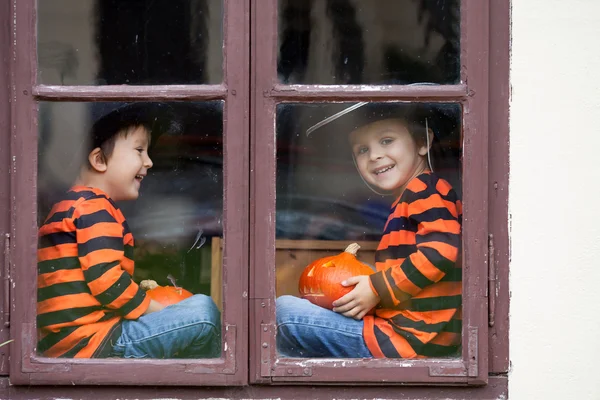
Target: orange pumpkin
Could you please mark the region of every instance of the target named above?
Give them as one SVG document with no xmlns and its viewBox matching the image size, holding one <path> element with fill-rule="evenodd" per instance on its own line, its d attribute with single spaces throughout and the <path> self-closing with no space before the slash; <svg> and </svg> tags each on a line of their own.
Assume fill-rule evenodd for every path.
<svg viewBox="0 0 600 400">
<path fill-rule="evenodd" d="M 152 299 L 165 306 L 172 305 L 192 296 L 193 294 L 185 289 L 180 287 L 166 286 L 156 286 L 155 288 L 151 289 L 146 292 L 148 296 Z"/>
<path fill-rule="evenodd" d="M 308 300 L 312 303 L 328 309 L 333 309 L 332 302 L 338 299 L 348 293 L 354 288 L 353 286 L 347 287 L 342 286 L 341 282 L 351 277 L 362 275 L 370 275 L 374 273 L 373 269 L 356 259 L 356 253 L 360 247 L 356 242 L 348 246 L 345 251 L 337 255 L 322 258 L 313 262 L 306 267 L 301 276 L 299 282 L 299 290 L 301 297 Z"/>
</svg>

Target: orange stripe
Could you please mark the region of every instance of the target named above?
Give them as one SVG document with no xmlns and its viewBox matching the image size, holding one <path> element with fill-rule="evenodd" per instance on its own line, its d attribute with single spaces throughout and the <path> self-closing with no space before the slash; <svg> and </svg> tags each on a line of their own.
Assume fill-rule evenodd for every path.
<svg viewBox="0 0 600 400">
<path fill-rule="evenodd" d="M 374 331 L 374 320 L 375 320 L 373 316 L 368 315 L 363 318 L 363 337 L 367 346 L 373 357 L 378 358 L 386 358 L 380 348 L 375 336 Z"/>
<path fill-rule="evenodd" d="M 420 235 L 425 235 L 429 233 L 439 232 L 446 233 L 460 234 L 461 227 L 459 222 L 455 220 L 447 220 L 440 219 L 430 222 L 422 222 L 419 224 L 418 233 Z"/>
<path fill-rule="evenodd" d="M 79 318 L 74 321 L 69 321 L 62 323 L 45 326 L 44 329 L 49 330 L 53 332 L 58 332 L 61 328 L 67 327 L 87 325 L 95 323 L 99 320 L 105 316 L 105 312 L 98 310 L 91 313 L 83 317 Z"/>
<path fill-rule="evenodd" d="M 401 290 L 413 296 L 419 293 L 422 289 L 412 283 L 406 276 L 404 272 L 400 266 L 392 267 L 392 276 L 394 280 L 394 284 Z"/>
<path fill-rule="evenodd" d="M 75 232 L 75 227 L 71 219 L 63 219 L 63 220 L 44 225 L 40 227 L 38 235 L 40 237 L 45 235 L 60 232 Z"/>
<path fill-rule="evenodd" d="M 78 252 L 77 245 L 69 243 L 40 249 L 38 249 L 38 262 L 57 259 L 65 257 L 78 257 Z"/>
<path fill-rule="evenodd" d="M 99 306 L 101 305 L 96 299 L 96 298 L 87 293 L 80 293 L 78 294 L 67 295 L 54 297 L 37 303 L 37 312 L 40 314 L 68 309 L 72 308 L 75 304 L 79 307 Z"/>
<path fill-rule="evenodd" d="M 130 233 L 128 233 L 124 236 L 123 241 L 124 239 L 124 244 L 133 246 L 134 244 L 134 239 L 132 234 Z"/>
<path fill-rule="evenodd" d="M 393 231 L 383 236 L 377 250 L 387 249 L 389 246 L 406 245 L 416 244 L 416 233 L 404 230 L 399 231 Z"/>
<path fill-rule="evenodd" d="M 123 291 L 119 297 L 115 299 L 112 303 L 108 304 L 107 307 L 115 309 L 119 309 L 134 297 L 139 290 L 139 286 L 132 281 L 130 281 L 130 285 Z"/>
<path fill-rule="evenodd" d="M 413 348 L 409 345 L 407 341 L 395 332 L 392 327 L 388 324 L 386 320 L 375 318 L 375 325 L 387 336 L 388 336 L 392 344 L 402 358 L 412 358 L 416 356 L 416 353 Z"/>
<path fill-rule="evenodd" d="M 101 198 L 87 200 L 77 207 L 73 215 L 74 219 L 83 216 L 95 213 L 102 210 L 106 210 L 110 215 L 114 217 L 117 223 L 121 224 L 124 222 L 124 218 L 123 214 L 114 207 L 107 199 Z"/>
<path fill-rule="evenodd" d="M 434 249 L 444 257 L 449 260 L 453 262 L 457 260 L 458 256 L 458 248 L 449 244 L 441 242 L 434 241 L 430 242 L 426 242 L 422 243 L 418 246 L 419 249 L 426 248 L 430 248 Z"/>
<path fill-rule="evenodd" d="M 123 257 L 124 251 L 115 250 L 111 249 L 101 249 L 89 253 L 85 256 L 80 258 L 82 269 L 86 270 L 91 267 L 97 264 L 115 261 L 119 261 Z"/>
<path fill-rule="evenodd" d="M 123 317 L 126 319 L 130 319 L 133 320 L 137 319 L 142 316 L 144 312 L 146 312 L 150 304 L 150 297 L 146 296 L 141 304 L 129 313 Z"/>
<path fill-rule="evenodd" d="M 59 270 L 54 272 L 38 275 L 37 282 L 38 288 L 43 288 L 54 284 L 78 281 L 85 281 L 85 279 L 82 270 L 78 269 L 73 270 Z"/>
<path fill-rule="evenodd" d="M 395 307 L 396 306 L 400 303 L 400 300 L 396 298 L 394 294 L 390 283 L 388 280 L 387 276 L 383 272 L 382 276 L 386 286 L 386 288 L 391 299 Z"/>
<path fill-rule="evenodd" d="M 425 298 L 445 296 L 453 296 L 460 295 L 462 291 L 462 282 L 438 282 L 435 284 L 427 287 L 421 291 L 418 295 L 414 296 L 415 299 Z"/>
<path fill-rule="evenodd" d="M 436 344 L 449 346 L 447 345 L 456 345 L 460 343 L 461 341 L 461 334 L 450 332 L 440 332 L 439 334 L 434 337 L 431 341 L 431 343 Z"/>
<path fill-rule="evenodd" d="M 452 188 L 452 186 L 446 181 L 440 178 L 436 185 L 436 190 L 445 196 L 449 193 Z"/>
<path fill-rule="evenodd" d="M 128 273 L 133 276 L 134 274 L 134 268 L 135 266 L 134 261 L 126 257 L 123 257 L 121 261 L 121 265 L 122 269 L 126 271 Z"/>
<path fill-rule="evenodd" d="M 118 265 L 116 265 L 107 271 L 101 276 L 93 281 L 88 283 L 90 290 L 93 295 L 97 295 L 103 292 L 108 289 L 119 279 L 123 272 L 122 268 Z"/>
<path fill-rule="evenodd" d="M 102 237 L 116 237 L 121 238 L 123 235 L 123 226 L 115 222 L 104 222 L 100 223 L 97 223 L 90 227 L 83 229 L 79 229 L 77 232 L 77 239 L 78 243 L 84 243 L 91 239 Z"/>
<path fill-rule="evenodd" d="M 407 189 L 412 191 L 413 192 L 417 193 L 423 191 L 427 189 L 427 184 L 421 180 L 417 178 L 412 179 L 407 186 Z"/>
</svg>

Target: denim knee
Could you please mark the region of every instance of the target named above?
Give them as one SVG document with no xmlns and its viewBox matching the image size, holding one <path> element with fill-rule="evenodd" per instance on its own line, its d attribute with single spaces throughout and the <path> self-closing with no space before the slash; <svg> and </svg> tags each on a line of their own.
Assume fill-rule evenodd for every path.
<svg viewBox="0 0 600 400">
<path fill-rule="evenodd" d="M 211 297 L 203 294 L 196 294 L 191 297 L 179 303 L 177 303 L 188 308 L 197 317 L 202 316 L 203 322 L 210 323 L 216 327 L 220 327 L 220 312 Z"/>
<path fill-rule="evenodd" d="M 276 299 L 276 320 L 278 325 L 288 323 L 297 316 L 300 310 L 305 307 L 304 300 L 294 296 L 288 295 L 282 295 Z"/>
</svg>

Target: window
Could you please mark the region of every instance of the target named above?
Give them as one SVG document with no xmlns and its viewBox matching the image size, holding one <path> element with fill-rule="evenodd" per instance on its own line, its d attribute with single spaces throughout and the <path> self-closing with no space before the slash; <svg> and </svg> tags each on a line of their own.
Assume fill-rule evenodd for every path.
<svg viewBox="0 0 600 400">
<path fill-rule="evenodd" d="M 247 301 L 247 283 L 245 279 L 226 279 L 242 276 L 247 269 L 248 197 L 248 124 L 245 111 L 248 107 L 247 64 L 248 44 L 243 33 L 248 26 L 244 4 L 218 1 L 134 2 L 57 1 L 29 1 L 15 4 L 13 12 L 17 15 L 18 47 L 28 54 L 13 63 L 19 94 L 13 116 L 18 134 L 13 142 L 15 168 L 21 171 L 13 186 L 15 198 L 22 199 L 14 204 L 15 228 L 12 257 L 26 267 L 13 271 L 15 310 L 11 321 L 18 338 L 13 351 L 21 356 L 11 358 L 11 381 L 15 383 L 106 383 L 206 385 L 242 384 L 248 380 L 244 340 L 247 328 L 242 311 Z M 37 231 L 52 205 L 72 183 L 87 144 L 83 136 L 101 108 L 117 104 L 141 101 L 160 102 L 167 105 L 181 128 L 179 136 L 165 135 L 154 140 L 154 164 L 140 199 L 154 200 L 121 207 L 136 238 L 136 281 L 151 277 L 162 285 L 169 284 L 168 276 L 172 275 L 178 284 L 195 293 L 212 294 L 221 309 L 222 340 L 220 357 L 203 359 L 67 359 L 44 357 L 38 351 L 36 327 L 36 281 L 35 276 Z M 222 290 L 211 290 L 211 276 L 223 272 Z M 37 30 L 21 22 L 35 17 Z M 236 34 L 227 34 L 227 27 L 242 29 Z M 123 372 L 133 368 L 141 373 L 133 375 Z M 218 243 L 218 252 L 210 249 Z"/>
<path fill-rule="evenodd" d="M 29 0 L 12 4 L 10 12 L 15 18 L 11 48 L 18 56 L 12 59 L 11 135 L 0 134 L 0 143 L 10 143 L 10 153 L 0 145 L 0 170 L 10 162 L 16 173 L 0 184 L 10 188 L 10 197 L 0 195 L 0 204 L 10 204 L 10 216 L 0 214 L 0 232 L 11 232 L 3 278 L 10 274 L 12 300 L 10 378 L 14 385 L 113 384 L 132 385 L 243 386 L 272 395 L 278 384 L 306 386 L 398 384 L 474 386 L 496 393 L 506 380 L 489 375 L 508 371 L 507 342 L 508 291 L 505 285 L 496 290 L 495 282 L 508 282 L 507 179 L 508 2 L 353 0 L 190 0 L 143 2 Z M 276 352 L 276 298 L 283 294 L 297 295 L 297 278 L 310 260 L 340 252 L 352 240 L 361 244 L 360 257 L 371 263 L 389 210 L 389 199 L 373 193 L 362 183 L 343 140 L 328 135 L 306 136 L 307 129 L 331 114 L 359 101 L 375 105 L 425 105 L 448 108 L 452 129 L 442 148 L 445 157 L 433 166 L 459 191 L 464 209 L 462 231 L 462 346 L 456 354 L 420 359 L 354 359 L 286 358 Z M 142 101 L 167 103 L 184 119 L 184 135 L 158 139 L 152 173 L 135 205 L 122 207 L 136 238 L 136 280 L 151 278 L 168 285 L 168 274 L 190 291 L 210 295 L 221 309 L 222 349 L 221 358 L 184 360 L 56 359 L 39 356 L 36 347 L 36 257 L 37 229 L 59 191 L 68 187 L 69 165 L 95 107 L 107 104 Z M 375 393 L 364 387 L 354 393 Z"/>
</svg>

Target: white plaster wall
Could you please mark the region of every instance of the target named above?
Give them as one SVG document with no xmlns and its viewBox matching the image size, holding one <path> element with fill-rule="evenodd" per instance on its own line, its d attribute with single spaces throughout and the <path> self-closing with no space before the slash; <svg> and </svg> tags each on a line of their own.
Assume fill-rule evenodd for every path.
<svg viewBox="0 0 600 400">
<path fill-rule="evenodd" d="M 510 211 L 512 215 L 511 308 L 510 355 L 512 366 L 509 381 L 510 399 L 536 400 L 541 399 L 600 399 L 600 100 L 600 0 L 512 0 L 512 62 L 511 78 L 512 90 L 510 134 L 511 146 Z"/>
</svg>

